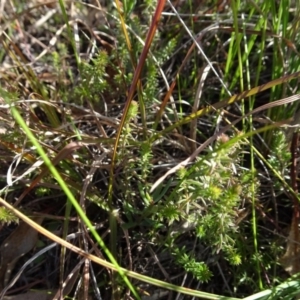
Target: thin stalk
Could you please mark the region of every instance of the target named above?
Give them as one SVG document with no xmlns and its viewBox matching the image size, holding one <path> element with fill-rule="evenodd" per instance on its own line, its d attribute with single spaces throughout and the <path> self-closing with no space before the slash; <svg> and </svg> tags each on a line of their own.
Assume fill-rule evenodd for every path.
<svg viewBox="0 0 300 300">
<path fill-rule="evenodd" d="M 80 206 L 70 190 L 53 164 L 31 131 L 20 114 L 16 107 L 12 106 L 10 107 L 12 115 L 19 124 L 24 131 L 27 136 L 35 147 L 36 147 L 37 151 L 44 161 L 49 170 L 57 181 L 61 187 L 68 199 L 71 203 L 75 209 L 82 220 L 90 230 L 95 239 L 115 267 L 115 268 L 134 295 L 138 299 L 140 299 L 135 289 L 128 279 L 123 269 L 121 269 L 116 260 L 109 250 L 105 244 Z"/>
</svg>

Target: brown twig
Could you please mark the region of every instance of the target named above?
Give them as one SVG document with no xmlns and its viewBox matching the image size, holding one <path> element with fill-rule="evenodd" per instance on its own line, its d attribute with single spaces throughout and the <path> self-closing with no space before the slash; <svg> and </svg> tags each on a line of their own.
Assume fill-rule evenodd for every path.
<svg viewBox="0 0 300 300">
<path fill-rule="evenodd" d="M 293 134 L 291 146 L 291 171 L 290 169 L 291 182 L 292 188 L 294 192 L 294 195 L 292 195 L 293 201 L 293 210 L 292 225 L 291 223 L 292 229 L 291 229 L 294 233 L 294 241 L 298 242 L 299 240 L 299 230 L 298 226 L 300 217 L 299 211 L 300 212 L 299 202 L 296 196 L 294 196 L 298 194 L 297 175 L 297 159 L 299 155 L 298 154 L 299 134 L 298 132 L 294 132 Z M 293 243 L 293 250 L 295 257 L 299 251 L 299 246 L 297 243 Z M 299 259 L 297 259 L 294 263 L 294 269 L 297 270 L 300 268 Z"/>
</svg>

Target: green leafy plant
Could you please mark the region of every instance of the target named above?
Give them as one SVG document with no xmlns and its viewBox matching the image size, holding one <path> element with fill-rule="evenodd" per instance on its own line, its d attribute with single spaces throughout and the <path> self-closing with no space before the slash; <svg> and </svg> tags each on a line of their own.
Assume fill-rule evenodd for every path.
<svg viewBox="0 0 300 300">
<path fill-rule="evenodd" d="M 181 249 L 176 248 L 178 249 L 175 249 L 173 254 L 175 257 L 177 265 L 178 264 L 182 266 L 186 271 L 191 273 L 196 279 L 202 282 L 206 282 L 210 280 L 212 276 L 212 274 L 205 263 L 203 262 L 197 262 L 195 258 L 188 254 L 186 249 L 185 248 Z"/>
<path fill-rule="evenodd" d="M 16 216 L 16 215 L 11 212 L 11 211 L 4 207 L 0 207 L 0 222 L 3 224 L 9 224 L 13 222 L 14 223 L 18 223 L 19 221 L 19 220 Z"/>
</svg>

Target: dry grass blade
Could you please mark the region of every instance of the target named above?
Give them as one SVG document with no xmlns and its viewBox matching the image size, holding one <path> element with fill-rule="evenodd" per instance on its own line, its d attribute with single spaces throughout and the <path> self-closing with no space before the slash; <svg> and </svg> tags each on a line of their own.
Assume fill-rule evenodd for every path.
<svg viewBox="0 0 300 300">
<path fill-rule="evenodd" d="M 142 275 L 132 271 L 129 271 L 123 268 L 118 269 L 116 266 L 109 262 L 94 255 L 92 255 L 64 240 L 55 235 L 33 221 L 4 200 L 0 196 L 0 204 L 13 212 L 17 216 L 40 233 L 44 235 L 53 241 L 63 246 L 85 258 L 86 258 L 98 264 L 108 268 L 112 270 L 117 271 L 121 269 L 124 273 L 125 271 L 127 276 L 158 286 L 163 287 L 167 289 L 179 292 L 183 294 L 196 296 L 201 297 L 208 299 L 221 299 L 224 297 L 198 291 L 196 291 L 183 287 L 179 287 L 176 285 L 168 283 L 149 277 Z M 233 300 L 237 300 L 237 298 L 230 298 Z"/>
<path fill-rule="evenodd" d="M 296 79 L 300 77 L 300 72 L 295 72 L 295 73 L 288 75 L 282 77 L 271 81 L 267 83 L 235 95 L 223 101 L 218 102 L 214 104 L 201 109 L 196 112 L 189 115 L 189 116 L 182 119 L 178 122 L 170 126 L 156 134 L 151 137 L 149 141 L 153 142 L 162 136 L 181 126 L 190 122 L 195 119 L 213 112 L 217 110 L 238 102 L 248 97 L 250 97 L 268 89 L 275 87 L 277 85 L 282 84 L 291 80 Z M 296 95 L 280 100 L 279 101 L 277 106 L 283 105 L 298 100 L 297 95 Z M 262 106 L 263 110 L 273 108 L 273 102 L 266 104 Z M 294 96 L 297 99 L 291 100 Z"/>
<path fill-rule="evenodd" d="M 204 84 L 205 81 L 208 75 L 211 68 L 209 65 L 200 69 L 200 77 L 199 82 L 195 96 L 194 104 L 193 106 L 192 113 L 193 113 L 197 112 L 200 106 L 200 100 L 203 92 Z M 190 128 L 190 135 L 191 143 L 190 141 L 191 150 L 194 151 L 196 150 L 196 143 L 197 137 L 197 119 L 191 121 Z"/>
<path fill-rule="evenodd" d="M 68 157 L 75 151 L 83 147 L 85 144 L 81 142 L 71 142 L 62 149 L 55 157 L 52 162 L 54 166 L 60 162 L 62 160 Z M 24 198 L 38 183 L 49 171 L 46 167 L 41 173 L 31 184 L 22 194 L 18 199 L 16 203 L 15 202 L 15 206 L 19 206 L 18 205 Z"/>
<path fill-rule="evenodd" d="M 167 176 L 173 174 L 181 168 L 187 166 L 189 162 L 193 161 L 199 154 L 202 151 L 209 145 L 217 139 L 221 134 L 226 132 L 227 131 L 233 126 L 242 120 L 242 119 L 261 111 L 266 110 L 272 107 L 281 106 L 281 105 L 294 102 L 300 99 L 300 94 L 299 94 L 287 98 L 269 103 L 251 111 L 244 116 L 239 118 L 228 125 L 208 139 L 200 146 L 186 159 L 168 171 L 153 184 L 151 188 L 150 192 L 152 192 L 165 180 Z M 279 126 L 288 125 L 288 123 L 286 122 L 280 122 L 276 124 Z"/>
</svg>

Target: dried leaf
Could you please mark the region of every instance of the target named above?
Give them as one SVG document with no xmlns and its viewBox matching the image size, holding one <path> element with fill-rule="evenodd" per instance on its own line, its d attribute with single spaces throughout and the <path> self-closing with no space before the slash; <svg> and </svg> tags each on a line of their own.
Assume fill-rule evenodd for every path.
<svg viewBox="0 0 300 300">
<path fill-rule="evenodd" d="M 292 275 L 296 274 L 300 272 L 300 238 L 298 224 L 298 218 L 294 217 L 291 226 L 287 243 L 286 250 L 285 254 L 279 259 L 280 263 L 287 272 L 291 275 Z"/>
<path fill-rule="evenodd" d="M 0 247 L 1 262 L 0 267 L 0 291 L 4 288 L 8 281 L 12 271 L 18 259 L 30 251 L 36 244 L 38 236 L 38 233 L 35 229 L 24 222 L 21 222 L 19 225 L 12 233 L 2 244 Z M 41 217 L 37 217 L 32 219 L 37 223 L 41 225 L 43 218 Z"/>
<path fill-rule="evenodd" d="M 2 299 L 5 300 L 48 300 L 52 299 L 53 296 L 47 291 L 32 291 L 32 292 L 11 296 L 6 296 Z"/>
</svg>

